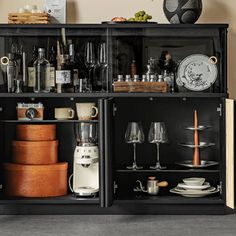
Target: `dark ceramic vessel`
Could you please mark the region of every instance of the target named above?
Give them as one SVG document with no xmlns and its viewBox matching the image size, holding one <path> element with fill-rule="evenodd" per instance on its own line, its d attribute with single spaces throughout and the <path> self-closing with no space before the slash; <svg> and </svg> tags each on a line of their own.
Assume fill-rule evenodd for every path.
<svg viewBox="0 0 236 236">
<path fill-rule="evenodd" d="M 196 22 L 199 18 L 202 12 L 202 0 L 164 0 L 163 8 L 164 10 L 165 15 L 170 23 L 175 24 L 181 23 L 184 24 L 192 24 Z"/>
</svg>

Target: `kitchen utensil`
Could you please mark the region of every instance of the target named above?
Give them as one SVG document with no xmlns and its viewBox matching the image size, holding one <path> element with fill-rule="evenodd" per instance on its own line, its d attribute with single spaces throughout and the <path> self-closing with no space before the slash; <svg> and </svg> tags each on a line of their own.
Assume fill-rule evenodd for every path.
<svg viewBox="0 0 236 236">
<path fill-rule="evenodd" d="M 168 141 L 167 133 L 166 131 L 165 124 L 162 122 L 152 122 L 150 127 L 149 132 L 148 139 L 150 143 L 152 143 L 156 144 L 157 150 L 157 161 L 155 166 L 152 166 L 149 168 L 154 169 L 160 169 L 158 170 L 166 169 L 166 167 L 162 167 L 160 163 L 160 143 L 167 143 Z"/>
<path fill-rule="evenodd" d="M 97 123 L 83 123 L 75 124 L 76 139 L 77 143 L 74 153 L 74 158 L 73 173 L 69 179 L 69 185 L 71 190 L 75 195 L 77 197 L 81 197 L 85 196 L 90 197 L 94 196 L 98 193 L 99 189 L 99 153 L 98 144 Z M 71 186 L 71 180 L 73 176 L 73 186 Z"/>
<path fill-rule="evenodd" d="M 213 161 L 209 161 L 201 160 L 201 161 L 200 165 L 193 165 L 192 160 L 187 160 L 183 161 L 179 161 L 175 163 L 181 166 L 192 168 L 206 168 L 212 166 L 218 165 L 220 163 Z"/>
<path fill-rule="evenodd" d="M 220 190 L 213 187 L 208 188 L 210 189 L 200 190 L 185 190 L 181 188 L 176 187 L 176 188 L 171 189 L 170 192 L 173 193 L 181 195 L 185 197 L 194 197 L 192 198 L 197 197 L 203 197 L 214 194 L 218 192 L 220 192 L 218 191 Z"/>
<path fill-rule="evenodd" d="M 202 190 L 206 189 L 210 187 L 210 184 L 207 182 L 206 182 L 202 185 L 195 185 L 197 186 L 193 185 L 189 185 L 188 183 L 188 185 L 184 183 L 179 183 L 177 186 L 177 187 L 182 188 L 188 190 Z"/>
<path fill-rule="evenodd" d="M 193 148 L 197 147 L 201 148 L 205 148 L 213 146 L 215 146 L 215 143 L 200 142 L 199 145 L 194 145 L 196 144 L 192 143 L 188 142 L 190 143 L 180 143 L 179 145 L 186 147 Z"/>
<path fill-rule="evenodd" d="M 93 42 L 87 42 L 85 49 L 85 66 L 87 67 L 88 71 L 88 85 L 89 91 L 92 91 L 93 77 L 93 71 L 96 64 L 94 48 L 94 46 Z"/>
<path fill-rule="evenodd" d="M 142 184 L 143 183 L 139 180 L 138 180 L 135 182 L 139 184 L 139 187 L 134 188 L 134 191 L 137 192 L 143 192 L 147 193 L 151 195 L 158 195 L 160 188 L 161 187 L 166 187 L 168 186 L 168 182 L 164 181 L 160 182 L 155 178 L 157 177 L 149 177 L 147 183 L 147 187 L 146 191 Z"/>
<path fill-rule="evenodd" d="M 55 108 L 54 111 L 55 115 L 55 119 L 60 120 L 65 120 L 74 118 L 75 111 L 71 108 L 67 107 L 69 108 Z"/>
<path fill-rule="evenodd" d="M 136 159 L 136 144 L 143 143 L 144 141 L 144 134 L 141 122 L 129 122 L 127 127 L 125 135 L 125 139 L 126 143 L 131 144 L 133 144 L 134 154 L 134 160 L 132 166 L 128 166 L 127 169 L 136 170 L 144 168 L 142 167 L 137 166 Z"/>
<path fill-rule="evenodd" d="M 218 74 L 218 70 L 216 65 L 217 63 L 217 58 L 215 57 L 209 57 L 205 55 L 199 54 L 193 54 L 183 59 L 179 66 L 177 75 L 178 75 L 177 83 L 179 86 L 183 86 L 188 89 L 192 91 L 202 91 L 207 89 L 212 86 L 215 82 Z"/>
<path fill-rule="evenodd" d="M 100 43 L 98 47 L 98 66 L 99 66 L 101 71 L 100 75 L 101 91 L 106 91 L 107 88 L 107 84 L 106 71 L 108 64 L 107 49 L 107 45 L 104 41 L 103 43 Z"/>
<path fill-rule="evenodd" d="M 87 121 L 88 120 L 92 120 L 92 119 L 97 117 L 98 115 L 98 108 L 97 108 L 95 103 L 76 103 L 76 107 L 78 119 L 81 120 Z"/>
<path fill-rule="evenodd" d="M 193 156 L 193 165 L 198 165 L 200 164 L 200 160 L 199 145 L 199 141 L 198 128 L 197 130 L 198 126 L 198 117 L 196 109 L 194 112 L 194 144 L 195 146 Z"/>
<path fill-rule="evenodd" d="M 191 177 L 193 178 L 184 178 L 183 181 L 186 185 L 199 186 L 203 185 L 205 181 L 205 178 Z"/>
</svg>

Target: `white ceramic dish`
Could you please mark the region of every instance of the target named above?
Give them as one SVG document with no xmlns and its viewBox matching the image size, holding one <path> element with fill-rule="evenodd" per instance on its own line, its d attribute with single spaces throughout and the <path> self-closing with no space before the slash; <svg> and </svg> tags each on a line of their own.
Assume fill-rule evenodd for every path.
<svg viewBox="0 0 236 236">
<path fill-rule="evenodd" d="M 204 197 L 219 192 L 219 190 L 213 187 L 208 188 L 210 189 L 204 190 L 184 190 L 181 188 L 176 187 L 176 188 L 170 190 L 171 193 L 173 193 L 181 195 L 185 197 L 190 197 L 194 198 L 199 197 Z"/>
<path fill-rule="evenodd" d="M 204 184 L 205 180 L 205 178 L 191 177 L 193 178 L 187 178 L 183 179 L 183 182 L 187 185 L 196 186 L 200 186 Z"/>
<path fill-rule="evenodd" d="M 182 188 L 188 190 L 203 190 L 209 188 L 210 188 L 210 184 L 207 182 L 206 182 L 202 185 L 197 186 L 191 185 L 187 185 L 184 183 L 179 183 L 177 186 L 177 187 Z"/>
<path fill-rule="evenodd" d="M 186 88 L 192 91 L 203 91 L 211 87 L 215 82 L 218 74 L 218 70 L 216 65 L 217 61 L 217 58 L 213 57 L 209 57 L 205 55 L 201 54 L 193 54 L 189 56 L 182 60 L 178 69 L 178 75 L 177 84 Z"/>
</svg>

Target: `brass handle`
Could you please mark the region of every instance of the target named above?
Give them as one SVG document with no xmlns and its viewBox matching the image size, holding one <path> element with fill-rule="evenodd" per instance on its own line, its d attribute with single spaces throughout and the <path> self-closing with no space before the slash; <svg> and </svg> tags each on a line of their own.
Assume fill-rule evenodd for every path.
<svg viewBox="0 0 236 236">
<path fill-rule="evenodd" d="M 215 65 L 219 62 L 218 61 L 217 57 L 213 56 L 212 55 L 209 59 L 209 62 L 214 65 Z"/>
<path fill-rule="evenodd" d="M 157 186 L 162 187 L 167 187 L 168 186 L 168 182 L 167 181 L 164 181 L 157 183 Z"/>
</svg>

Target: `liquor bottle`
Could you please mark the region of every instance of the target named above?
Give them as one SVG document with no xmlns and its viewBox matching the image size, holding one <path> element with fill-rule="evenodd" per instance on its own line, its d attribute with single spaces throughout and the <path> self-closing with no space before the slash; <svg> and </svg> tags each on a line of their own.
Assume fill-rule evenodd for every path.
<svg viewBox="0 0 236 236">
<path fill-rule="evenodd" d="M 57 92 L 59 93 L 61 92 L 65 93 L 72 92 L 74 91 L 73 82 L 71 78 L 71 67 L 69 62 L 70 56 L 69 58 L 69 54 L 62 54 L 60 58 L 61 63 L 60 65 L 60 69 L 56 71 L 56 83 L 60 85 L 61 86 L 57 86 L 57 88 L 61 87 L 60 88 L 61 91 L 58 90 Z"/>
<path fill-rule="evenodd" d="M 134 78 L 135 75 L 137 75 L 137 69 L 136 62 L 134 59 L 131 64 L 131 78 Z"/>
<path fill-rule="evenodd" d="M 7 89 L 8 93 L 11 93 L 16 91 L 16 81 L 18 78 L 19 67 L 16 60 L 15 61 L 14 54 L 10 53 L 9 53 L 8 57 L 9 61 L 6 68 L 7 72 Z"/>
<path fill-rule="evenodd" d="M 69 61 L 71 69 L 71 78 L 74 89 L 73 93 L 74 92 L 75 92 L 77 86 L 78 88 L 79 84 L 79 66 L 75 56 L 75 47 L 71 40 L 69 42 Z"/>
<path fill-rule="evenodd" d="M 38 56 L 38 50 L 36 46 L 33 47 L 32 57 L 30 61 L 27 66 L 28 78 L 27 92 L 32 92 L 34 91 L 35 81 L 35 73 L 34 62 L 37 60 Z"/>
<path fill-rule="evenodd" d="M 34 92 L 37 93 L 43 92 L 46 93 L 50 92 L 50 65 L 49 61 L 45 59 L 45 49 L 43 48 L 39 48 L 38 51 L 38 59 L 34 62 L 35 76 L 35 81 Z"/>
<path fill-rule="evenodd" d="M 52 46 L 49 59 L 50 67 L 50 83 L 49 81 L 50 87 L 50 91 L 53 92 L 55 91 L 55 85 L 56 75 L 57 59 L 57 54 L 55 49 L 54 46 Z"/>
<path fill-rule="evenodd" d="M 174 92 L 174 87 L 175 85 L 174 78 L 173 63 L 171 54 L 167 53 L 165 57 L 165 59 L 163 67 L 163 77 L 165 82 L 167 82 L 168 86 L 169 93 L 170 92 Z"/>
</svg>

